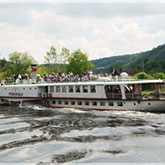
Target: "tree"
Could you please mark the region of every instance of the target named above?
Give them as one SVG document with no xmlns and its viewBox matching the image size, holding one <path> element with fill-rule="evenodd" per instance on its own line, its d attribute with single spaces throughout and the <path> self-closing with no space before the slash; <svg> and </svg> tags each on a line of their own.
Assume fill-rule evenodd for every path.
<svg viewBox="0 0 165 165">
<path fill-rule="evenodd" d="M 42 76 L 45 76 L 43 75 L 49 73 L 48 68 L 44 66 L 38 65 L 37 68 L 37 73 Z"/>
<path fill-rule="evenodd" d="M 45 62 L 46 63 L 50 65 L 49 71 L 52 72 L 56 71 L 57 73 L 59 70 L 59 68 L 57 62 L 58 64 L 59 56 L 58 55 L 55 47 L 51 46 L 50 51 L 46 53 L 46 56 L 44 56 Z"/>
<path fill-rule="evenodd" d="M 79 49 L 75 51 L 70 55 L 70 56 L 68 60 L 69 62 L 69 64 L 67 66 L 67 71 L 70 72 L 70 71 L 73 72 L 74 75 L 79 74 L 83 74 L 94 67 L 94 65 L 88 60 L 88 56 L 85 54 Z"/>
<path fill-rule="evenodd" d="M 119 74 L 126 69 L 121 65 L 122 64 L 116 63 L 111 65 L 110 66 L 110 71 L 111 73 L 115 70 L 116 73 Z"/>
<path fill-rule="evenodd" d="M 156 79 L 165 79 L 165 74 L 161 72 L 156 72 L 158 73 L 155 73 L 153 77 Z"/>
<path fill-rule="evenodd" d="M 136 77 L 138 79 L 149 79 L 151 77 L 144 72 L 139 72 L 141 73 L 137 73 L 134 77 Z"/>
<path fill-rule="evenodd" d="M 64 63 L 65 65 L 68 61 L 69 55 L 70 57 L 70 53 L 69 49 L 68 49 L 64 47 L 62 48 L 61 53 L 57 53 L 57 51 L 55 47 L 53 46 L 52 45 L 49 52 L 47 52 L 47 53 L 45 57 L 44 56 L 45 60 L 45 63 L 49 64 L 50 68 L 49 66 L 49 72 L 59 72 L 61 67 L 65 70 L 63 66 Z"/>
<path fill-rule="evenodd" d="M 64 64 L 68 63 L 68 61 L 70 54 L 70 50 L 67 48 L 63 47 L 62 50 L 61 55 L 60 53 L 61 63 Z"/>
<path fill-rule="evenodd" d="M 23 74 L 27 73 L 30 74 L 31 65 L 32 63 L 36 63 L 37 62 L 33 59 L 34 58 L 30 56 L 26 53 L 15 52 L 10 54 L 9 55 L 9 61 L 5 64 L 4 69 L 6 73 L 6 76 L 11 76 L 16 75 L 18 76 L 19 74 Z"/>
</svg>

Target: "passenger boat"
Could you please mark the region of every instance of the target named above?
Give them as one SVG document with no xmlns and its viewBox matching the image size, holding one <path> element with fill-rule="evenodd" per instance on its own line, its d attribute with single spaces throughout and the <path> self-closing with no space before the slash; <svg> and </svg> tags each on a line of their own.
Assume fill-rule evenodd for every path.
<svg viewBox="0 0 165 165">
<path fill-rule="evenodd" d="M 0 86 L 0 104 L 5 104 L 10 105 L 17 104 L 22 105 L 27 102 L 34 102 L 39 101 L 45 106 L 56 108 L 75 108 L 87 110 L 96 110 L 127 111 L 138 111 L 161 112 L 165 112 L 165 82 L 162 80 L 135 80 L 133 81 L 119 81 L 99 82 L 95 81 L 83 82 L 71 82 L 63 83 L 65 82 L 54 83 L 28 84 L 4 85 Z"/>
</svg>

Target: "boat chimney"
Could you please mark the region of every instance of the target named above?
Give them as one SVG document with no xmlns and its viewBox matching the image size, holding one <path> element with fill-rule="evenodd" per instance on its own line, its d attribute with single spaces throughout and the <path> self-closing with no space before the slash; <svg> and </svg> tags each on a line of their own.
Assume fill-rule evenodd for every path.
<svg viewBox="0 0 165 165">
<path fill-rule="evenodd" d="M 31 64 L 31 78 L 32 80 L 36 80 L 37 74 L 37 64 Z"/>
</svg>

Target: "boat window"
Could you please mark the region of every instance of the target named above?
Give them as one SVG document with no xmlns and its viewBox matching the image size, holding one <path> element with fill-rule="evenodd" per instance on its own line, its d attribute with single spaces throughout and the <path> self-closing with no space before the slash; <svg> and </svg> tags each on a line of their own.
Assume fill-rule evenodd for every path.
<svg viewBox="0 0 165 165">
<path fill-rule="evenodd" d="M 56 104 L 56 101 L 52 101 L 52 104 Z"/>
<path fill-rule="evenodd" d="M 114 106 L 114 103 L 113 102 L 109 102 L 109 106 Z"/>
<path fill-rule="evenodd" d="M 50 86 L 50 92 L 53 93 L 54 91 L 54 86 Z"/>
<path fill-rule="evenodd" d="M 60 86 L 56 86 L 56 92 L 59 93 L 60 91 Z"/>
<path fill-rule="evenodd" d="M 61 105 L 62 103 L 62 101 L 58 101 L 58 104 Z"/>
<path fill-rule="evenodd" d="M 100 106 L 105 106 L 105 102 L 100 102 Z"/>
<path fill-rule="evenodd" d="M 81 91 L 80 90 L 80 86 L 76 86 L 76 93 L 80 93 Z"/>
<path fill-rule="evenodd" d="M 93 102 L 93 106 L 97 106 L 97 102 Z"/>
<path fill-rule="evenodd" d="M 121 93 L 121 89 L 119 85 L 106 85 L 105 88 L 105 93 L 107 98 L 112 99 L 121 99 L 122 97 Z"/>
<path fill-rule="evenodd" d="M 83 86 L 83 93 L 88 93 L 88 86 Z"/>
<path fill-rule="evenodd" d="M 74 92 L 73 87 L 74 86 L 69 86 L 69 92 L 72 93 Z"/>
<path fill-rule="evenodd" d="M 96 93 L 96 86 L 90 86 L 90 89 L 91 93 Z"/>
<path fill-rule="evenodd" d="M 124 86 L 125 90 L 125 94 L 127 99 L 141 99 L 141 85 L 139 84 L 127 84 Z"/>
<path fill-rule="evenodd" d="M 117 105 L 119 106 L 123 106 L 123 103 L 122 102 L 118 102 Z"/>
<path fill-rule="evenodd" d="M 71 101 L 71 105 L 75 105 L 75 101 Z"/>
<path fill-rule="evenodd" d="M 85 105 L 89 106 L 89 102 L 87 101 L 86 100 Z"/>
<path fill-rule="evenodd" d="M 66 86 L 62 86 L 62 92 L 65 93 L 67 92 L 67 87 Z"/>
<path fill-rule="evenodd" d="M 67 105 L 68 105 L 68 101 L 65 101 L 64 104 Z"/>
<path fill-rule="evenodd" d="M 125 87 L 125 92 L 128 93 L 132 93 L 133 91 L 133 87 L 134 89 L 133 85 L 129 84 L 130 85 L 126 84 Z"/>
<path fill-rule="evenodd" d="M 158 87 L 156 91 L 155 86 L 155 84 L 142 84 L 142 98 L 145 99 L 158 99 L 159 97 L 159 92 Z"/>
<path fill-rule="evenodd" d="M 78 105 L 82 105 L 82 101 L 78 101 Z"/>
<path fill-rule="evenodd" d="M 158 86 L 158 88 L 160 92 L 160 98 L 165 99 L 165 84 L 162 84 Z M 156 97 L 156 94 L 155 95 Z M 158 95 L 157 94 L 157 96 L 158 96 Z"/>
<path fill-rule="evenodd" d="M 106 85 L 105 88 L 105 92 L 108 93 L 121 93 L 120 86 L 118 85 Z"/>
</svg>

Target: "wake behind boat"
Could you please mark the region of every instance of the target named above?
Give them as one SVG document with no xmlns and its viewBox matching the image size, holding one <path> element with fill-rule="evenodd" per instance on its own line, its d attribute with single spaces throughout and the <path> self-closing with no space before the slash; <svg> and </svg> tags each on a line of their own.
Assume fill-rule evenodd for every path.
<svg viewBox="0 0 165 165">
<path fill-rule="evenodd" d="M 26 102 L 32 102 L 37 101 L 41 102 L 45 106 L 56 108 L 75 108 L 89 110 L 112 110 L 116 111 L 120 110 L 125 111 L 138 111 L 161 112 L 165 112 L 165 82 L 162 80 L 134 80 L 130 81 L 111 81 L 107 82 L 103 81 L 97 82 L 98 81 L 76 82 L 62 82 L 52 83 L 30 84 L 24 84 L 6 85 L 0 86 L 0 104 L 15 105 L 15 104 L 22 105 Z"/>
</svg>

